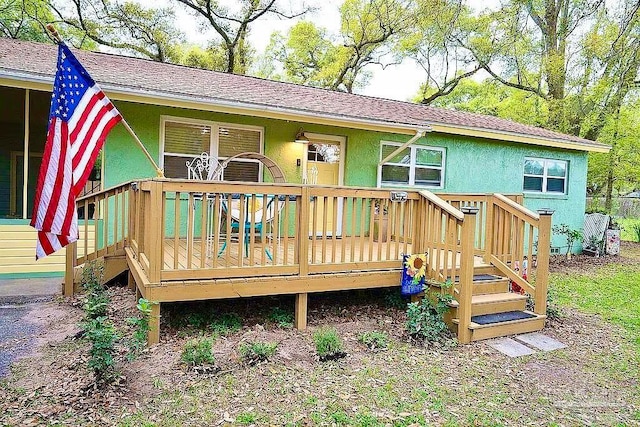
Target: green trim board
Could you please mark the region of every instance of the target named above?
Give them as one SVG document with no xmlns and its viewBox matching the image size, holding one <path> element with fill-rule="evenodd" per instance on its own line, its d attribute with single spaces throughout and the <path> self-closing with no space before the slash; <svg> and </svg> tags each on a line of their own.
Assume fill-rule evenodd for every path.
<svg viewBox="0 0 640 427">
<path fill-rule="evenodd" d="M 60 277 L 64 277 L 64 271 L 57 272 L 36 272 L 14 273 L 0 273 L 0 280 L 31 278 L 45 278 Z"/>
</svg>

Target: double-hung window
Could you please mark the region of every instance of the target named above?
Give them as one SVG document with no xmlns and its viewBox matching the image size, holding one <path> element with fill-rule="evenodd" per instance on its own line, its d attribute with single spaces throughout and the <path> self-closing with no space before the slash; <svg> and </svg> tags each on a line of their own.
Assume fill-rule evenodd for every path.
<svg viewBox="0 0 640 427">
<path fill-rule="evenodd" d="M 444 181 L 445 150 L 441 148 L 416 145 L 410 145 L 395 155 L 381 166 L 378 179 L 379 184 L 383 186 L 413 186 L 437 188 L 443 188 Z M 397 143 L 383 142 L 381 145 L 381 160 L 382 160 L 399 148 L 402 145 Z"/>
<path fill-rule="evenodd" d="M 568 165 L 567 161 L 549 159 L 531 158 L 525 158 L 523 188 L 524 192 L 535 192 L 555 194 L 566 194 L 567 187 Z"/>
<path fill-rule="evenodd" d="M 259 127 L 168 117 L 163 117 L 161 122 L 163 151 L 162 160 L 166 178 L 187 178 L 187 163 L 205 152 L 222 163 L 225 159 L 243 152 L 261 152 L 263 144 L 263 129 Z M 252 159 L 235 159 L 228 164 L 224 171 L 224 180 L 231 181 L 261 181 L 262 175 L 260 162 Z"/>
</svg>

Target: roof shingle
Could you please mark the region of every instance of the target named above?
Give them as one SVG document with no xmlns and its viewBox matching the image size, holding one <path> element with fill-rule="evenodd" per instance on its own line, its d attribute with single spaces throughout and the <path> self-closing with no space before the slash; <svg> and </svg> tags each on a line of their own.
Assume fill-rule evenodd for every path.
<svg viewBox="0 0 640 427">
<path fill-rule="evenodd" d="M 449 125 L 530 136 L 588 146 L 604 146 L 592 141 L 495 117 L 367 96 L 346 93 L 251 77 L 211 71 L 117 55 L 75 50 L 76 54 L 95 80 L 104 86 L 119 87 L 141 93 L 154 93 L 191 98 L 213 104 L 233 102 L 258 109 L 266 107 L 341 118 L 420 127 L 431 124 Z M 0 38 L 0 76 L 9 72 L 22 73 L 53 79 L 57 50 L 55 45 L 51 45 Z"/>
</svg>

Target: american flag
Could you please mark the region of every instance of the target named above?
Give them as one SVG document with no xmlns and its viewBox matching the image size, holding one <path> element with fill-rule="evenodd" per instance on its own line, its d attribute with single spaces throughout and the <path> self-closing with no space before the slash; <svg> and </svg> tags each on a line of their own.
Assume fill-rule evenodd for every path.
<svg viewBox="0 0 640 427">
<path fill-rule="evenodd" d="M 36 249 L 36 260 L 44 257 L 77 240 L 78 232 L 76 201 L 86 182 L 108 133 L 122 118 L 120 114 L 66 45 L 59 43 L 57 67 L 52 96 L 47 137 L 39 175 L 31 224 L 38 232 L 38 239 Z"/>
</svg>

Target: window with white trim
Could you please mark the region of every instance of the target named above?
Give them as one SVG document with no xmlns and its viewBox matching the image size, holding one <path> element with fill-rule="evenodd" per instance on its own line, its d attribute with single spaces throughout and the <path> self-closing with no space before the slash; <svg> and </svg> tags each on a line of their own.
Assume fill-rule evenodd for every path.
<svg viewBox="0 0 640 427">
<path fill-rule="evenodd" d="M 523 189 L 526 192 L 533 192 L 557 194 L 566 194 L 567 186 L 568 166 L 568 162 L 560 160 L 533 158 L 525 158 L 524 170 Z"/>
<path fill-rule="evenodd" d="M 263 129 L 258 127 L 175 118 L 164 118 L 161 123 L 163 127 L 163 154 L 162 159 L 165 176 L 169 178 L 187 178 L 187 170 L 186 163 L 206 152 L 211 156 L 216 157 L 221 162 L 234 155 L 244 152 L 261 152 L 263 137 Z M 258 160 L 248 159 L 236 159 L 229 163 L 224 172 L 224 179 L 228 181 L 250 181 L 255 182 L 262 181 L 261 164 Z"/>
<path fill-rule="evenodd" d="M 445 149 L 441 148 L 416 145 L 410 145 L 394 156 L 381 167 L 379 173 L 378 182 L 384 186 L 391 186 L 395 185 L 402 186 L 413 186 L 437 188 L 442 188 L 444 184 Z M 382 160 L 395 151 L 395 150 L 403 144 L 384 142 L 381 145 L 381 155 L 380 160 Z"/>
</svg>

